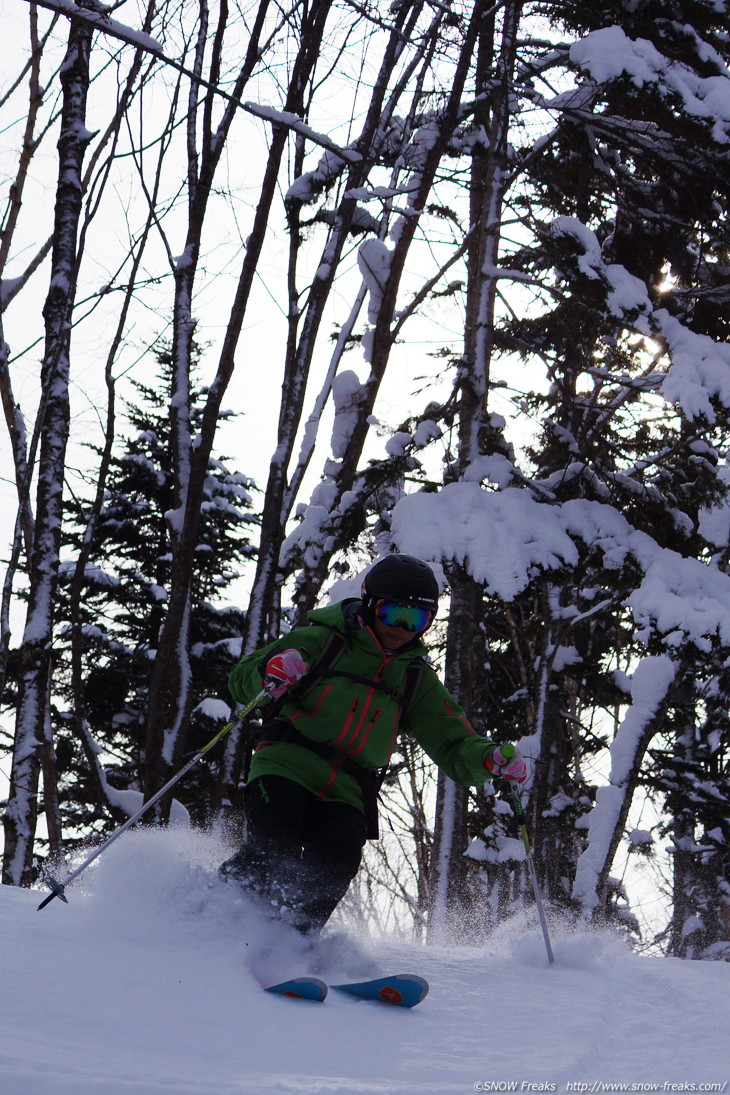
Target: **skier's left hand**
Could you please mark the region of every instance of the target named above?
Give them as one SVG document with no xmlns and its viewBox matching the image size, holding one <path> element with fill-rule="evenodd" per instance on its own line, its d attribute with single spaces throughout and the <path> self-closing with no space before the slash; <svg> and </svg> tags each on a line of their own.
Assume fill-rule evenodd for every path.
<svg viewBox="0 0 730 1095">
<path fill-rule="evenodd" d="M 494 747 L 491 753 L 485 760 L 485 766 L 492 775 L 511 781 L 515 781 L 521 784 L 527 779 L 527 769 L 525 761 L 519 749 L 515 745 L 507 744 L 503 746 Z"/>
</svg>

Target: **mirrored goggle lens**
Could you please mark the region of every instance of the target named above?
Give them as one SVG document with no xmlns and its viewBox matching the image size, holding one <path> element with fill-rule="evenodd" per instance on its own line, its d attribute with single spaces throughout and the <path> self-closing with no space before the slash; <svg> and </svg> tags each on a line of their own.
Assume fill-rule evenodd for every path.
<svg viewBox="0 0 730 1095">
<path fill-rule="evenodd" d="M 376 606 L 376 616 L 385 625 L 391 627 L 400 627 L 415 633 L 425 630 L 431 621 L 433 612 L 425 608 L 414 606 L 402 605 L 396 602 L 381 599 Z"/>
</svg>

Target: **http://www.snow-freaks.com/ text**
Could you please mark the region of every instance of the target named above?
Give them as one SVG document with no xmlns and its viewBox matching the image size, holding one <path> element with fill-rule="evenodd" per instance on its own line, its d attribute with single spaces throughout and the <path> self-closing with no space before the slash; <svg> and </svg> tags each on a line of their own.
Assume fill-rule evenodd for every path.
<svg viewBox="0 0 730 1095">
<path fill-rule="evenodd" d="M 564 1085 L 553 1082 L 525 1081 L 476 1081 L 473 1089 L 480 1093 L 523 1093 L 527 1095 L 563 1092 L 581 1095 L 608 1095 L 608 1093 L 663 1093 L 663 1095 L 680 1095 L 684 1093 L 715 1093 L 723 1095 L 728 1087 L 728 1081 L 699 1083 L 691 1082 L 644 1082 L 570 1081 Z"/>
</svg>

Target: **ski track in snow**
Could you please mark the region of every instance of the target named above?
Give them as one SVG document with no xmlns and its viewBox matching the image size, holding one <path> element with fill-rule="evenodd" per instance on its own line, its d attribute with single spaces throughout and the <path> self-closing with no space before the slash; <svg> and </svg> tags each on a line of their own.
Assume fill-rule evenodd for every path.
<svg viewBox="0 0 730 1095">
<path fill-rule="evenodd" d="M 213 838 L 183 831 L 130 833 L 103 856 L 81 886 L 69 889 L 69 905 L 56 901 L 37 913 L 40 893 L 0 888 L 0 932 L 4 942 L 2 1023 L 0 1027 L 0 1095 L 343 1095 L 417 1095 L 456 1095 L 490 1083 L 553 1084 L 558 1092 L 575 1083 L 723 1084 L 730 1079 L 730 966 L 635 956 L 614 939 L 552 928 L 556 962 L 549 968 L 539 929 L 523 919 L 504 924 L 486 947 L 423 947 L 391 940 L 363 943 L 353 938 L 355 960 L 344 961 L 341 936 L 324 949 L 329 984 L 354 978 L 353 965 L 375 965 L 380 972 L 416 972 L 430 980 L 430 996 L 412 1011 L 357 1000 L 332 991 L 323 1005 L 263 994 L 258 984 L 268 969 L 291 976 L 311 972 L 297 942 L 260 921 L 234 892 L 215 883 L 215 868 L 226 852 Z"/>
</svg>

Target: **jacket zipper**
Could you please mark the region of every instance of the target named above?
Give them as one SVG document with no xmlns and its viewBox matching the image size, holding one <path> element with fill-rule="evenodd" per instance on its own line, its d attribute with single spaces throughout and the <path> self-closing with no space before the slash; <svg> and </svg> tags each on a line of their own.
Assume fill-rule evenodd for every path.
<svg viewBox="0 0 730 1095">
<path fill-rule="evenodd" d="M 353 699 L 351 707 L 340 734 L 336 740 L 330 743 L 332 746 L 337 747 L 347 734 L 355 715 L 359 702 L 358 696 Z"/>
<path fill-rule="evenodd" d="M 361 740 L 357 748 L 351 751 L 348 755 L 355 756 L 363 749 L 367 742 L 370 734 L 375 723 L 382 711 L 382 707 L 377 707 L 366 727 Z"/>
<path fill-rule="evenodd" d="M 375 713 L 366 727 L 363 738 L 357 748 L 353 749 L 360 735 L 376 691 L 376 687 L 371 687 L 367 695 L 360 719 L 351 737 L 340 746 L 344 751 L 356 753 L 360 751 L 367 740 L 373 723 L 380 713 L 381 708 L 377 708 Z M 386 655 L 373 676 L 373 685 L 379 683 L 390 659 Z M 344 735 L 341 735 L 337 742 L 341 742 Z"/>
</svg>

